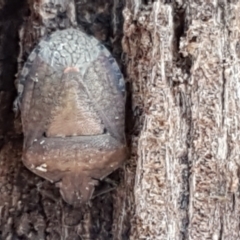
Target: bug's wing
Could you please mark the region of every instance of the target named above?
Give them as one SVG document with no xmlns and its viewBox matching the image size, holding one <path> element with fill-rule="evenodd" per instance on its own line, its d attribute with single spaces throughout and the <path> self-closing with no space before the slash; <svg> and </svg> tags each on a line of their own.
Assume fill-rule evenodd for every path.
<svg viewBox="0 0 240 240">
<path fill-rule="evenodd" d="M 105 127 L 110 134 L 121 142 L 125 142 L 125 131 L 124 127 L 125 123 L 125 86 L 123 78 L 118 66 L 116 62 L 110 54 L 105 48 L 99 55 L 91 64 L 86 71 L 83 78 L 86 90 L 95 107 L 95 108 L 104 124 Z"/>
<path fill-rule="evenodd" d="M 33 61 L 28 60 L 25 65 L 21 75 L 20 76 L 19 84 L 24 91 L 20 94 L 21 114 L 23 127 L 24 137 L 24 147 L 27 147 L 31 145 L 33 141 L 35 141 L 43 135 L 46 130 L 47 126 L 50 121 L 51 113 L 52 108 L 56 105 L 56 101 L 58 97 L 59 89 L 61 85 L 58 80 L 61 79 L 61 72 L 56 71 L 44 61 L 36 54 Z"/>
<path fill-rule="evenodd" d="M 64 97 L 65 92 L 70 93 L 73 89 L 78 97 L 74 99 L 81 108 L 76 107 L 73 115 L 74 119 L 79 112 L 84 116 L 79 120 L 79 124 L 92 129 L 91 125 L 87 119 L 92 119 L 93 124 L 97 124 L 102 128 L 97 118 L 100 118 L 104 126 L 110 134 L 121 142 L 125 142 L 124 130 L 125 106 L 125 87 L 122 75 L 115 61 L 107 50 L 95 39 L 86 35 L 79 31 L 73 29 L 69 29 L 64 31 L 58 31 L 40 42 L 36 49 L 30 55 L 28 61 L 25 65 L 25 69 L 30 71 L 26 74 L 23 70 L 22 83 L 24 90 L 22 95 L 21 106 L 23 128 L 25 136 L 25 145 L 30 146 L 34 140 L 39 138 L 48 128 L 49 123 L 53 126 L 60 122 L 59 126 L 65 125 L 62 120 L 63 112 L 58 113 L 52 110 L 59 108 L 59 99 L 62 91 L 63 93 L 62 97 L 63 99 L 62 104 L 69 102 L 70 97 Z M 63 73 L 68 67 L 76 69 L 79 75 L 74 83 L 79 83 L 79 87 L 67 89 L 63 86 Z M 50 127 L 50 135 L 54 135 L 59 132 L 59 128 L 55 127 L 56 131 Z M 81 129 L 75 133 L 80 136 L 83 131 Z M 83 98 L 83 91 L 86 91 L 87 99 Z M 66 78 L 65 84 L 73 80 Z M 76 124 L 69 124 L 74 126 L 77 128 Z M 94 110 L 96 111 L 98 116 L 95 115 Z M 93 132 L 101 132 L 100 130 Z M 75 123 L 71 120 L 70 122 Z"/>
</svg>

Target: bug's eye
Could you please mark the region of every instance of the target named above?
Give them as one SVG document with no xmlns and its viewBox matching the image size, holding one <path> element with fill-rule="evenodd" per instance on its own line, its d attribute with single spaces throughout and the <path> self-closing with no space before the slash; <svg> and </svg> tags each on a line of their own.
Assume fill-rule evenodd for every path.
<svg viewBox="0 0 240 240">
<path fill-rule="evenodd" d="M 43 135 L 43 137 L 47 137 L 46 132 L 44 132 Z"/>
<path fill-rule="evenodd" d="M 104 134 L 106 134 L 108 132 L 106 128 L 104 128 L 103 133 Z"/>
</svg>

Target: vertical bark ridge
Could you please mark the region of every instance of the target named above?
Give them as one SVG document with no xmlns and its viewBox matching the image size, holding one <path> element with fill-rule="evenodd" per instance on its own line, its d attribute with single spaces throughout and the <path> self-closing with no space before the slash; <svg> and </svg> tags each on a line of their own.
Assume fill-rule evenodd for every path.
<svg viewBox="0 0 240 240">
<path fill-rule="evenodd" d="M 188 178 L 188 165 L 187 156 L 188 152 L 187 139 L 189 129 L 187 111 L 188 103 L 186 82 L 187 76 L 177 64 L 179 54 L 175 52 L 177 48 L 175 28 L 177 28 L 173 18 L 176 5 L 166 4 L 157 1 L 152 4 L 142 5 L 137 9 L 130 5 L 124 11 L 125 20 L 124 29 L 125 36 L 123 42 L 124 51 L 127 53 L 128 65 L 127 72 L 132 84 L 132 92 L 133 110 L 135 114 L 140 120 L 137 124 L 140 129 L 139 136 L 133 139 L 133 151 L 136 155 L 138 160 L 137 165 L 135 187 L 136 224 L 132 230 L 132 239 L 180 239 L 186 235 L 186 226 L 188 223 L 187 208 L 188 188 L 183 184 L 187 184 L 186 177 Z"/>
<path fill-rule="evenodd" d="M 224 1 L 205 4 L 198 4 L 192 1 L 188 8 L 188 30 L 186 36 L 182 42 L 182 51 L 184 55 L 190 55 L 193 60 L 193 65 L 191 71 L 190 85 L 192 85 L 191 96 L 192 126 L 193 124 L 191 147 L 189 158 L 192 162 L 190 182 L 190 191 L 191 193 L 189 211 L 190 220 L 189 231 L 189 239 L 239 239 L 239 220 L 237 215 L 239 215 L 238 202 L 238 190 L 239 178 L 238 174 L 239 156 L 239 151 L 237 151 L 239 143 L 239 119 L 238 115 L 239 103 L 238 89 L 239 83 L 239 79 L 236 74 L 236 70 L 239 64 L 237 55 L 235 51 L 235 47 L 238 43 L 239 30 L 237 29 L 239 18 L 236 13 L 239 8 L 239 4 Z"/>
</svg>

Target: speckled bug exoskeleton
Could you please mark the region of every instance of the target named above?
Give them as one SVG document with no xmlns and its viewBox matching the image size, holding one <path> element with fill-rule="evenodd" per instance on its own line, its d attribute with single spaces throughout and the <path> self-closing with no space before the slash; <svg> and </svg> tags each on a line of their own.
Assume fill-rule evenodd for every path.
<svg viewBox="0 0 240 240">
<path fill-rule="evenodd" d="M 22 160 L 26 167 L 36 174 L 57 184 L 64 200 L 70 204 L 78 205 L 90 199 L 97 181 L 104 178 L 121 165 L 127 156 L 127 150 L 124 130 L 125 120 L 125 85 L 122 75 L 116 62 L 107 49 L 94 38 L 76 29 L 67 29 L 61 31 L 57 31 L 41 40 L 29 56 L 18 79 L 18 94 L 17 102 L 20 109 L 24 136 L 24 143 Z"/>
</svg>

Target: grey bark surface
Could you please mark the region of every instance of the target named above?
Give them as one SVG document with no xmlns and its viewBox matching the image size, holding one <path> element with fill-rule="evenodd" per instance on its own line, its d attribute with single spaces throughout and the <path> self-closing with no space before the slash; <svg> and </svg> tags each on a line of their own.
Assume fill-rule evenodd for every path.
<svg viewBox="0 0 240 240">
<path fill-rule="evenodd" d="M 0 43 L 0 132 L 1 138 L 0 167 L 0 239 L 158 239 L 215 239 L 240 239 L 239 220 L 239 143 L 240 139 L 239 122 L 240 99 L 239 92 L 239 25 L 240 19 L 239 14 L 240 4 L 237 0 L 225 1 L 190 0 L 186 1 L 142 1 L 138 0 L 114 1 L 71 1 L 64 5 L 64 11 L 48 8 L 46 0 L 27 2 L 23 4 L 13 1 L 0 1 L 0 24 L 1 30 Z M 16 93 L 14 81 L 17 72 L 18 44 L 18 32 L 24 17 L 24 26 L 20 32 L 21 53 L 24 61 L 41 36 L 55 30 L 77 25 L 103 42 L 122 65 L 127 80 L 130 84 L 131 97 L 128 105 L 127 124 L 133 119 L 133 127 L 129 124 L 131 131 L 131 157 L 126 163 L 123 169 L 113 174 L 113 178 L 121 181 L 115 191 L 97 197 L 83 208 L 74 209 L 63 202 L 56 188 L 49 183 L 29 172 L 21 163 L 22 136 L 19 120 L 15 120 L 11 109 Z M 124 16 L 123 37 L 122 34 L 122 11 Z M 52 1 L 61 5 L 64 1 Z M 73 13 L 76 6 L 76 17 Z"/>
</svg>

